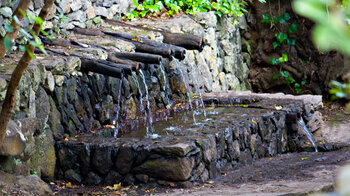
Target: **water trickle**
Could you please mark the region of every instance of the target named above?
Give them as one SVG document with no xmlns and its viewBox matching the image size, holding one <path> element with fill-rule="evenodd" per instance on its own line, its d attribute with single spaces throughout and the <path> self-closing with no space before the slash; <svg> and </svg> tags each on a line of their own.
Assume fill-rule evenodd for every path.
<svg viewBox="0 0 350 196">
<path fill-rule="evenodd" d="M 206 118 L 206 114 L 205 105 L 203 99 L 202 94 L 200 90 L 198 81 L 199 73 L 198 67 L 194 68 L 193 63 L 189 60 L 188 55 L 187 53 L 186 55 L 185 55 L 187 59 L 189 64 L 191 65 L 192 71 L 192 75 L 194 79 L 195 85 L 196 93 L 199 94 L 201 103 L 203 109 L 203 113 Z"/>
<path fill-rule="evenodd" d="M 176 67 L 180 72 L 181 76 L 183 79 L 184 84 L 186 89 L 186 94 L 189 100 L 190 107 L 193 112 L 193 109 L 191 97 L 188 85 L 188 81 L 187 83 L 186 80 L 185 76 L 183 72 L 183 66 L 182 68 L 181 64 L 178 59 L 177 59 L 173 56 L 172 58 L 174 62 Z M 194 111 L 193 113 L 193 119 L 195 124 L 196 124 L 195 113 Z"/>
<path fill-rule="evenodd" d="M 124 79 L 123 73 L 122 73 L 120 81 L 120 84 L 118 93 L 118 97 L 117 108 L 115 121 L 113 121 L 113 124 L 116 124 L 116 127 L 114 129 L 114 138 L 117 138 L 118 133 L 119 129 L 119 116 L 121 105 L 120 101 L 121 97 L 121 91 L 123 83 L 123 77 Z"/>
<path fill-rule="evenodd" d="M 141 90 L 139 82 L 137 78 L 136 72 L 132 72 L 132 77 L 137 86 L 140 96 L 140 111 L 141 113 L 144 112 L 143 99 L 143 97 L 142 90 Z"/>
<path fill-rule="evenodd" d="M 149 124 L 147 126 L 147 135 L 149 135 L 149 127 L 150 125 L 152 129 L 153 118 L 152 120 L 152 115 L 150 107 L 150 104 L 148 92 L 148 88 L 145 77 L 141 69 L 140 72 L 139 72 L 144 84 L 145 89 L 145 93 L 147 104 L 148 115 L 146 111 L 145 112 L 145 116 L 146 114 Z"/>
<path fill-rule="evenodd" d="M 170 104 L 170 100 L 168 95 L 166 86 L 167 84 L 167 79 L 165 69 L 162 63 L 163 62 L 160 62 L 159 67 L 161 72 L 163 76 L 163 84 L 164 82 L 163 87 L 163 91 L 164 91 L 167 102 L 167 104 Z M 167 106 L 166 108 L 168 108 Z"/>
<path fill-rule="evenodd" d="M 302 116 L 297 122 L 300 127 L 303 131 L 309 140 L 312 144 L 315 150 L 315 152 L 318 152 L 318 149 L 316 143 L 315 144 L 314 139 L 311 133 L 307 127 L 305 123 L 302 118 Z"/>
</svg>

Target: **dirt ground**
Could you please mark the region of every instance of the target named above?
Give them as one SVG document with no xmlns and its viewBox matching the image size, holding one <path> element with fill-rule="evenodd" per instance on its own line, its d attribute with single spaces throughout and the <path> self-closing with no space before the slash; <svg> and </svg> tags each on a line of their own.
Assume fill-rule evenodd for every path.
<svg viewBox="0 0 350 196">
<path fill-rule="evenodd" d="M 159 187 L 155 188 L 138 186 L 120 187 L 122 188 L 112 189 L 105 187 L 92 187 L 66 186 L 65 182 L 58 181 L 50 186 L 56 195 L 158 195 L 167 195 L 171 196 L 182 195 L 210 195 L 214 194 L 219 195 L 305 195 L 316 192 L 332 192 L 334 189 L 334 180 L 340 167 L 346 164 L 350 164 L 350 147 L 344 147 L 340 149 L 327 152 L 312 152 L 290 153 L 268 158 L 259 159 L 250 165 L 245 165 L 237 166 L 232 170 L 224 172 L 216 179 L 203 184 L 184 189 L 167 187 Z M 344 114 L 344 107 L 332 104 L 326 107 L 321 111 L 326 121 L 326 125 L 322 130 L 318 131 L 316 140 L 320 140 L 335 143 L 350 144 L 350 115 Z"/>
</svg>

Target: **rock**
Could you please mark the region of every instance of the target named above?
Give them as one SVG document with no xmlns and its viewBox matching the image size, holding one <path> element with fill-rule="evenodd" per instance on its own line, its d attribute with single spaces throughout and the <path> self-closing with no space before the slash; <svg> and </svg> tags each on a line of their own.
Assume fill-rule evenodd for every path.
<svg viewBox="0 0 350 196">
<path fill-rule="evenodd" d="M 173 155 L 184 157 L 185 156 L 191 151 L 195 149 L 195 144 L 191 142 L 192 143 L 180 143 L 169 145 L 168 143 L 164 144 L 160 144 L 160 146 L 156 146 L 156 147 L 152 149 L 152 152 L 155 152 L 160 154 Z"/>
<path fill-rule="evenodd" d="M 316 132 L 318 130 L 326 124 L 324 123 L 322 113 L 318 111 L 317 111 L 313 113 L 310 120 L 307 122 L 307 126 L 311 132 L 312 133 Z"/>
<path fill-rule="evenodd" d="M 48 70 L 45 74 L 45 83 L 44 85 L 45 89 L 49 90 L 51 92 L 55 91 L 54 90 L 55 84 L 55 80 L 51 72 L 49 71 Z"/>
<path fill-rule="evenodd" d="M 21 130 L 18 126 L 14 121 L 10 120 L 7 127 L 5 139 L 2 146 L 0 148 L 0 155 L 7 156 L 16 156 L 22 154 L 26 146 L 26 139 Z"/>
<path fill-rule="evenodd" d="M 52 29 L 54 26 L 52 22 L 48 21 L 44 21 L 43 25 L 42 26 L 42 30 Z"/>
<path fill-rule="evenodd" d="M 82 7 L 82 3 L 81 0 L 75 0 L 70 3 L 70 7 L 72 10 L 74 12 L 78 10 Z"/>
<path fill-rule="evenodd" d="M 13 15 L 12 10 L 10 7 L 3 7 L 1 8 L 0 9 L 0 14 L 4 16 L 5 17 L 9 18 L 12 17 L 12 13 Z"/>
<path fill-rule="evenodd" d="M 49 186 L 37 176 L 16 176 L 0 171 L 0 184 L 5 188 L 2 188 L 2 194 L 7 194 L 3 192 L 9 189 L 20 190 L 22 196 L 23 195 L 33 195 L 44 196 L 53 195 L 53 194 Z"/>
<path fill-rule="evenodd" d="M 236 140 L 232 143 L 228 143 L 228 153 L 232 161 L 233 160 L 237 160 L 240 156 L 240 149 L 239 144 L 237 140 Z"/>
<path fill-rule="evenodd" d="M 135 179 L 133 175 L 131 174 L 127 174 L 123 181 L 123 184 L 127 186 L 133 185 L 135 181 Z"/>
<path fill-rule="evenodd" d="M 21 119 L 15 120 L 16 123 L 21 130 L 21 131 L 25 137 L 26 137 L 34 135 L 35 131 L 36 133 L 38 129 L 38 119 L 36 118 L 25 118 Z"/>
<path fill-rule="evenodd" d="M 102 179 L 100 179 L 102 178 L 93 172 L 89 172 L 85 180 L 85 183 L 88 185 L 97 185 L 101 184 Z"/>
<path fill-rule="evenodd" d="M 127 108 L 126 112 L 127 118 L 134 120 L 136 119 L 136 116 L 137 106 L 133 98 L 134 97 L 131 97 L 125 101 L 127 102 L 125 103 Z"/>
<path fill-rule="evenodd" d="M 109 185 L 118 184 L 123 178 L 123 176 L 117 172 L 112 170 L 111 170 L 106 177 L 105 176 L 104 183 L 105 185 Z"/>
<path fill-rule="evenodd" d="M 228 40 L 226 39 L 220 42 L 220 46 L 225 53 L 225 56 L 229 56 L 233 55 L 233 44 Z"/>
<path fill-rule="evenodd" d="M 95 12 L 95 8 L 93 7 L 91 7 L 87 9 L 86 14 L 87 19 L 91 19 L 95 17 L 96 16 Z"/>
<path fill-rule="evenodd" d="M 107 9 L 108 8 L 102 7 L 95 7 L 95 12 L 96 16 L 103 16 L 107 18 L 110 18 L 110 14 Z"/>
<path fill-rule="evenodd" d="M 216 157 L 216 147 L 215 138 L 212 136 L 207 139 L 203 139 L 199 140 L 196 141 L 197 145 L 202 149 L 203 153 L 203 158 L 205 162 L 207 164 L 213 161 Z"/>
<path fill-rule="evenodd" d="M 194 158 L 185 157 L 183 158 L 172 158 L 166 159 L 162 158 L 153 160 L 149 160 L 134 169 L 135 174 L 136 173 L 144 173 L 152 177 L 171 181 L 185 181 L 190 178 L 192 170 L 194 166 Z"/>
<path fill-rule="evenodd" d="M 81 0 L 82 8 L 83 11 L 85 11 L 93 6 L 92 5 L 92 4 L 90 0 Z"/>
<path fill-rule="evenodd" d="M 137 180 L 143 183 L 147 183 L 149 179 L 148 175 L 142 174 L 136 174 L 135 177 Z"/>
<path fill-rule="evenodd" d="M 7 83 L 5 79 L 4 78 L 0 78 L 0 101 L 3 101 L 5 97 L 7 88 Z"/>
<path fill-rule="evenodd" d="M 47 123 L 48 123 L 49 115 L 51 111 L 51 109 L 48 95 L 47 95 L 45 90 L 41 87 L 40 87 L 37 93 L 36 104 L 36 116 L 38 120 L 39 124 L 38 128 L 39 132 L 39 133 L 49 126 Z"/>
<path fill-rule="evenodd" d="M 205 27 L 205 28 L 212 27 L 216 27 L 217 23 L 217 18 L 214 11 L 209 12 L 197 13 L 198 14 L 194 15 L 193 19 L 202 25 L 206 26 Z"/>
<path fill-rule="evenodd" d="M 66 179 L 70 182 L 80 184 L 82 181 L 82 179 L 80 175 L 76 173 L 73 169 L 71 169 L 67 170 L 64 174 L 65 176 L 65 180 Z"/>
<path fill-rule="evenodd" d="M 61 86 L 62 86 L 65 80 L 65 76 L 61 75 L 56 75 L 54 76 L 56 85 L 60 87 Z"/>
<path fill-rule="evenodd" d="M 59 7 L 58 6 L 58 11 L 62 14 L 66 14 L 70 12 L 71 10 L 70 4 L 70 0 L 57 0 L 58 5 Z"/>
<path fill-rule="evenodd" d="M 34 7 L 36 10 L 43 7 L 44 3 L 44 0 L 34 0 Z"/>
<path fill-rule="evenodd" d="M 112 152 L 112 148 L 108 147 L 102 147 L 104 148 L 99 147 L 101 148 L 96 148 L 92 153 L 92 164 L 98 172 L 104 175 L 108 173 L 113 165 L 112 159 L 111 158 Z"/>
<path fill-rule="evenodd" d="M 53 180 L 54 178 L 54 174 L 56 163 L 56 156 L 54 144 L 55 144 L 51 130 L 47 129 L 45 131 L 41 133 L 38 137 L 34 137 L 35 146 L 34 151 L 28 163 L 29 167 L 34 171 L 36 171 L 39 176 L 43 179 L 48 180 Z"/>
<path fill-rule="evenodd" d="M 134 158 L 134 154 L 133 150 L 131 146 L 122 146 L 119 150 L 119 152 L 117 156 L 115 164 L 118 172 L 121 174 L 125 175 L 126 174 L 131 170 Z"/>
<path fill-rule="evenodd" d="M 247 149 L 244 151 L 240 152 L 239 161 L 240 163 L 244 165 L 249 164 L 251 164 L 253 160 L 252 161 L 252 156 L 250 151 L 251 150 Z"/>
<path fill-rule="evenodd" d="M 76 11 L 72 13 L 68 14 L 68 18 L 72 21 L 78 21 L 82 23 L 84 23 L 86 20 L 86 13 L 82 12 L 84 11 L 79 10 L 77 11 Z"/>
</svg>

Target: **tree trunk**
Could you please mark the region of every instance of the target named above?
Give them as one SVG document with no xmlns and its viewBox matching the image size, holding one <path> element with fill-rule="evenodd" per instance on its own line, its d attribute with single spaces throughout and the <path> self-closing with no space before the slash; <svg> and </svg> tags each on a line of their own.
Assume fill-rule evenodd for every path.
<svg viewBox="0 0 350 196">
<path fill-rule="evenodd" d="M 31 60 L 31 58 L 28 52 L 34 53 L 34 46 L 28 44 L 26 52 L 23 55 L 12 74 L 11 79 L 8 85 L 6 95 L 3 104 L 0 116 L 0 147 L 1 147 L 5 138 L 7 126 L 12 114 L 15 107 L 15 102 L 16 92 L 20 82 L 22 76 L 24 72 L 28 66 Z M 46 0 L 44 5 L 39 14 L 39 17 L 43 20 L 45 20 L 48 14 L 50 9 L 55 1 L 56 0 Z M 41 28 L 40 24 L 35 23 L 33 26 L 33 30 L 36 36 L 38 36 Z"/>
<path fill-rule="evenodd" d="M 12 20 L 11 25 L 13 28 L 13 32 L 7 32 L 5 36 L 1 39 L 0 44 L 0 59 L 5 56 L 6 52 L 4 41 L 5 38 L 8 34 L 12 43 L 13 43 L 21 27 L 21 24 L 17 24 L 15 20 Z M 19 11 L 21 10 L 26 13 L 28 9 L 30 2 L 30 0 L 21 0 L 15 11 L 13 15 L 13 17 L 16 16 L 21 23 L 24 17 L 22 13 Z"/>
</svg>

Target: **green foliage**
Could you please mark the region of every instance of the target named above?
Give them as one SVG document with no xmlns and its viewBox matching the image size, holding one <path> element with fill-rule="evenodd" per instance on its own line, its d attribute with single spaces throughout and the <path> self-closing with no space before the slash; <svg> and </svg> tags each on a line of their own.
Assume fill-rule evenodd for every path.
<svg viewBox="0 0 350 196">
<path fill-rule="evenodd" d="M 330 91 L 331 96 L 332 95 L 331 99 L 343 98 L 347 97 L 348 94 L 350 94 L 350 84 L 343 84 L 336 81 L 332 81 L 330 84 L 331 87 L 333 87 Z"/>
<path fill-rule="evenodd" d="M 342 0 L 341 2 L 334 0 L 325 0 L 321 1 L 317 0 L 295 0 L 293 3 L 293 7 L 295 11 L 299 14 L 308 18 L 312 19 L 316 24 L 313 31 L 313 39 L 314 43 L 320 50 L 324 51 L 337 50 L 347 55 L 350 55 L 350 8 L 348 0 Z M 343 98 L 347 97 L 350 93 L 350 86 L 349 81 L 347 84 L 343 84 L 336 81 L 332 81 L 329 85 L 333 88 L 330 90 L 331 98 L 334 99 L 339 98 Z M 348 111 L 350 111 L 350 102 L 348 105 Z"/>
<path fill-rule="evenodd" d="M 313 32 L 313 40 L 316 45 L 320 50 L 327 51 L 335 49 L 340 51 L 345 54 L 350 55 L 350 29 L 349 25 L 350 19 L 350 7 L 348 1 L 343 0 L 341 4 L 334 0 L 295 0 L 293 3 L 293 7 L 295 11 L 299 14 L 311 19 L 316 22 Z"/>
<path fill-rule="evenodd" d="M 154 13 L 159 14 L 162 9 L 166 10 L 167 14 L 171 16 L 182 12 L 193 15 L 199 13 L 214 10 L 217 15 L 221 17 L 221 16 L 226 15 L 237 17 L 243 15 L 243 13 L 248 11 L 243 7 L 246 7 L 248 3 L 247 1 L 252 2 L 252 0 L 143 0 L 140 4 L 137 0 L 133 0 L 134 5 L 136 6 L 136 10 L 126 13 L 126 19 L 132 20 L 139 17 L 143 17 L 154 14 Z M 262 3 L 265 3 L 265 0 L 258 0 Z"/>
<path fill-rule="evenodd" d="M 20 27 L 19 31 L 23 34 L 25 39 L 28 40 L 26 45 L 20 45 L 19 44 L 18 49 L 23 52 L 27 51 L 33 60 L 34 59 L 34 55 L 30 52 L 27 46 L 31 45 L 40 49 L 44 54 L 48 54 L 47 53 L 42 44 L 41 41 L 35 34 L 31 28 L 30 26 L 26 28 Z M 39 17 L 31 17 L 29 18 L 27 14 L 21 10 L 20 9 L 21 12 L 28 21 L 33 21 L 41 26 L 40 28 L 42 33 L 46 36 L 50 38 L 46 32 L 41 29 L 42 25 L 44 21 Z M 4 44 L 5 48 L 8 52 L 12 50 L 13 46 L 13 44 L 11 40 L 9 35 L 6 35 L 4 40 Z M 6 26 L 5 24 L 5 30 L 10 33 L 14 32 L 13 26 L 7 24 Z M 21 23 L 15 15 L 10 21 L 14 20 L 17 24 L 21 25 Z"/>
<path fill-rule="evenodd" d="M 275 79 L 279 79 L 283 78 L 284 80 L 287 84 L 289 86 L 294 87 L 292 88 L 296 91 L 295 92 L 299 94 L 301 91 L 301 87 L 305 85 L 306 84 L 306 80 L 301 81 L 300 83 L 296 82 L 296 80 L 292 77 L 288 71 L 284 71 L 280 72 L 280 76 L 279 74 L 274 74 L 273 78 Z"/>
<path fill-rule="evenodd" d="M 285 54 L 283 53 L 281 57 L 276 59 L 277 58 L 270 58 L 270 60 L 269 60 L 271 64 L 276 65 L 277 65 L 284 62 L 288 62 L 288 58 L 287 54 Z"/>
</svg>

